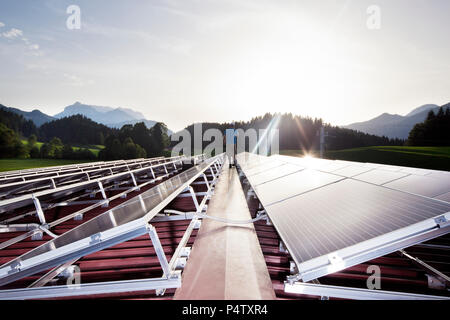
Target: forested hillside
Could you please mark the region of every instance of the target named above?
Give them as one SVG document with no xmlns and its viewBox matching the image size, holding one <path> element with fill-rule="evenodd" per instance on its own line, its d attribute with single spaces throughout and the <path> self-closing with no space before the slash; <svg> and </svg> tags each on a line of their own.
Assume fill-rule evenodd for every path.
<svg viewBox="0 0 450 320">
<path fill-rule="evenodd" d="M 31 120 L 26 120 L 22 115 L 0 108 L 0 158 L 30 158 L 53 159 L 93 160 L 98 157 L 91 151 L 89 146 L 95 146 L 100 145 L 103 149 L 99 154 L 99 158 L 103 160 L 126 159 L 160 156 L 166 153 L 165 149 L 168 145 L 167 127 L 163 123 L 158 123 L 149 130 L 143 122 L 132 125 L 126 125 L 119 129 L 114 129 L 95 122 L 81 115 L 75 115 L 46 123 L 37 128 Z"/>
<path fill-rule="evenodd" d="M 450 146 L 450 103 L 438 109 L 440 110 L 436 114 L 432 111 L 429 112 L 427 118 L 423 123 L 419 123 L 414 126 L 409 135 L 408 139 L 407 144 L 411 146 Z"/>
<path fill-rule="evenodd" d="M 76 144 L 104 144 L 105 140 L 105 137 L 116 134 L 116 130 L 101 124 L 99 124 L 84 116 L 79 115 L 72 116 L 56 120 L 43 124 L 39 129 L 39 139 L 43 141 L 48 141 L 54 137 L 60 138 L 63 143 Z"/>
<path fill-rule="evenodd" d="M 403 145 L 405 141 L 398 139 L 391 139 L 368 134 L 349 129 L 342 128 L 323 123 L 322 119 L 313 119 L 308 117 L 304 117 L 288 113 L 286 114 L 266 114 L 260 117 L 256 117 L 247 122 L 241 121 L 234 123 L 202 123 L 202 131 L 204 132 L 209 129 L 214 128 L 224 132 L 227 128 L 246 129 L 254 128 L 258 130 L 267 128 L 271 122 L 277 123 L 276 127 L 279 131 L 280 140 L 279 145 L 280 150 L 298 150 L 311 151 L 319 149 L 319 136 L 320 128 L 324 126 L 326 134 L 326 149 L 333 150 L 380 145 Z M 186 128 L 193 137 L 194 129 L 194 125 L 191 125 Z M 207 146 L 210 142 L 206 140 L 203 144 L 203 148 Z"/>
</svg>

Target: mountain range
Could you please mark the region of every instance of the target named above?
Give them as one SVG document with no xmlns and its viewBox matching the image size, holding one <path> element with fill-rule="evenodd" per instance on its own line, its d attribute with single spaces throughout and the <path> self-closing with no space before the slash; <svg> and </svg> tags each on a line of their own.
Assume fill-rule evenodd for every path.
<svg viewBox="0 0 450 320">
<path fill-rule="evenodd" d="M 389 138 L 394 138 L 407 139 L 410 131 L 411 131 L 415 124 L 423 122 L 427 117 L 428 114 L 432 109 L 436 114 L 440 107 L 434 104 L 426 104 L 413 110 L 405 116 L 394 114 L 384 113 L 377 117 L 367 121 L 355 123 L 343 127 L 371 134 L 381 136 L 385 136 Z M 450 103 L 442 106 L 444 109 L 450 107 Z"/>
<path fill-rule="evenodd" d="M 7 107 L 2 105 L 0 107 L 21 115 L 28 120 L 32 120 L 38 127 L 47 122 L 54 120 L 79 114 L 83 115 L 98 123 L 105 125 L 112 128 L 120 128 L 124 125 L 130 124 L 133 125 L 139 122 L 144 122 L 149 129 L 156 124 L 156 121 L 146 119 L 144 115 L 141 113 L 128 108 L 114 108 L 110 107 L 89 105 L 77 102 L 73 104 L 65 107 L 63 111 L 53 116 L 45 114 L 38 110 L 34 110 L 30 112 L 23 111 L 19 109 Z"/>
<path fill-rule="evenodd" d="M 77 102 L 75 104 L 65 107 L 64 111 L 53 116 L 58 119 L 78 114 L 81 114 L 87 117 L 96 122 L 112 127 L 116 127 L 122 124 L 129 124 L 129 122 L 137 122 L 140 120 L 146 120 L 143 114 L 134 110 L 125 108 L 113 108 L 109 107 L 88 105 Z M 157 122 L 152 121 L 148 123 L 152 126 Z"/>
<path fill-rule="evenodd" d="M 50 121 L 55 120 L 55 118 L 45 114 L 38 110 L 34 110 L 30 112 L 19 110 L 21 109 L 7 107 L 3 105 L 0 104 L 0 108 L 21 115 L 27 120 L 32 120 L 36 126 L 40 126 L 45 123 Z"/>
<path fill-rule="evenodd" d="M 141 113 L 128 108 L 116 108 L 83 104 L 80 101 L 66 107 L 63 111 L 53 116 L 48 115 L 38 110 L 34 110 L 30 112 L 23 111 L 19 109 L 6 107 L 0 104 L 0 107 L 21 115 L 25 118 L 34 122 L 38 127 L 47 122 L 58 119 L 78 114 L 84 115 L 94 121 L 112 128 L 120 128 L 124 125 L 130 124 L 133 125 L 139 122 L 144 122 L 148 128 L 153 127 L 157 121 L 145 119 L 145 116 Z M 407 139 L 410 132 L 414 125 L 425 120 L 430 110 L 432 110 L 436 113 L 440 107 L 434 104 L 427 104 L 414 109 L 404 116 L 396 114 L 384 113 L 377 117 L 370 120 L 351 124 L 343 127 L 366 133 L 393 138 Z M 450 106 L 450 102 L 442 107 L 446 108 Z M 168 130 L 169 135 L 173 132 Z"/>
</svg>

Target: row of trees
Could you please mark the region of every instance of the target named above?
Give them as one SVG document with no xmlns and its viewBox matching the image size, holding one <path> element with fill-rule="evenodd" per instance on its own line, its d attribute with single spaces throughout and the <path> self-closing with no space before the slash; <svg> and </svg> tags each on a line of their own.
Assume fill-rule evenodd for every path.
<svg viewBox="0 0 450 320">
<path fill-rule="evenodd" d="M 86 148 L 79 148 L 75 150 L 71 145 L 62 143 L 61 139 L 55 137 L 49 142 L 42 145 L 39 149 L 37 145 L 37 137 L 33 135 L 28 138 L 27 148 L 28 147 L 30 151 L 30 157 L 33 158 L 58 159 L 83 160 L 95 160 L 96 156 L 93 152 Z"/>
<path fill-rule="evenodd" d="M 427 119 L 423 123 L 419 123 L 414 126 L 409 135 L 408 139 L 407 144 L 411 146 L 450 146 L 450 105 L 447 105 L 440 108 L 436 115 L 432 110 L 428 114 Z"/>
<path fill-rule="evenodd" d="M 156 123 L 152 128 L 148 129 L 144 123 L 138 123 L 134 125 L 126 125 L 121 128 L 117 134 L 109 136 L 105 142 L 105 148 L 99 153 L 99 158 L 104 160 L 109 159 L 131 159 L 136 158 L 161 156 L 169 145 L 169 139 L 166 126 L 162 123 Z"/>
<path fill-rule="evenodd" d="M 326 140 L 326 148 L 329 150 L 336 150 L 360 147 L 383 145 L 403 145 L 404 141 L 400 139 L 390 139 L 386 137 L 381 137 L 360 132 L 354 130 L 337 127 L 323 123 L 322 119 L 298 116 L 291 113 L 279 114 L 272 114 L 268 113 L 263 116 L 254 118 L 247 122 L 241 121 L 233 123 L 202 123 L 202 131 L 204 132 L 209 129 L 217 129 L 224 133 L 226 129 L 233 128 L 246 130 L 253 128 L 257 130 L 268 128 L 271 123 L 274 124 L 279 131 L 279 146 L 280 150 L 303 150 L 307 152 L 313 151 L 319 149 L 319 136 L 320 128 L 324 127 L 327 135 Z M 190 133 L 192 138 L 194 133 L 194 125 L 191 125 L 186 128 Z M 203 149 L 211 142 L 207 141 L 203 141 Z M 194 147 L 194 139 L 192 139 L 192 150 Z M 176 145 L 175 141 L 172 145 Z"/>
</svg>

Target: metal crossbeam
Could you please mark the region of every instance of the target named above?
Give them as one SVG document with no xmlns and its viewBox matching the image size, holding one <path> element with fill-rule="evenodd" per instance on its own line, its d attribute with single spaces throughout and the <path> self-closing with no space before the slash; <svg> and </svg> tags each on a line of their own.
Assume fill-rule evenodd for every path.
<svg viewBox="0 0 450 320">
<path fill-rule="evenodd" d="M 306 283 L 296 282 L 292 284 L 285 282 L 284 287 L 284 291 L 287 293 L 301 294 L 314 296 L 361 300 L 449 300 L 449 297 L 418 294 L 414 294 L 402 292 L 375 290 L 327 285 Z"/>
</svg>

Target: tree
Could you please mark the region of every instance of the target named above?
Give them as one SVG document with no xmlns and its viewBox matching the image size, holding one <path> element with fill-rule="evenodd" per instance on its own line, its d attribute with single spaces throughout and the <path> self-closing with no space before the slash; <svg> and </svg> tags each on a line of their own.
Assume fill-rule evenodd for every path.
<svg viewBox="0 0 450 320">
<path fill-rule="evenodd" d="M 40 151 L 42 159 L 43 158 L 55 159 L 59 159 L 63 158 L 63 148 L 64 146 L 59 138 L 55 137 L 48 143 L 44 143 L 41 148 Z"/>
<path fill-rule="evenodd" d="M 440 108 L 436 115 L 433 111 L 430 111 L 428 115 L 426 120 L 422 123 L 416 124 L 410 132 L 408 139 L 407 144 L 413 146 L 450 146 L 450 107 L 446 106 Z"/>
<path fill-rule="evenodd" d="M 62 147 L 63 145 L 63 144 L 60 138 L 55 137 L 54 136 L 50 142 L 52 144 L 56 146 L 57 147 Z"/>
<path fill-rule="evenodd" d="M 63 146 L 62 153 L 62 158 L 67 159 L 75 159 L 75 153 L 73 149 L 70 145 L 66 144 Z"/>
<path fill-rule="evenodd" d="M 30 149 L 30 157 L 33 158 L 39 158 L 40 156 L 40 151 L 38 147 L 36 146 L 35 146 Z"/>
<path fill-rule="evenodd" d="M 20 140 L 16 132 L 0 122 L 0 158 L 24 158 L 28 157 L 28 150 Z"/>
<path fill-rule="evenodd" d="M 133 139 L 127 136 L 122 142 L 117 138 L 110 137 L 106 140 L 104 149 L 99 152 L 99 158 L 103 160 L 131 159 L 140 158 L 145 158 L 147 155 L 145 150 L 138 144 L 134 143 Z"/>
<path fill-rule="evenodd" d="M 146 157 L 146 153 L 144 149 L 140 146 L 137 144 L 135 144 L 131 138 L 126 138 L 123 144 L 123 153 L 122 155 L 124 159 L 129 159 L 144 158 Z"/>
<path fill-rule="evenodd" d="M 164 150 L 169 146 L 170 142 L 167 132 L 167 127 L 164 123 L 158 122 L 150 129 L 150 139 L 151 145 L 150 152 L 149 156 L 153 157 L 163 155 Z"/>
<path fill-rule="evenodd" d="M 28 146 L 30 149 L 34 147 L 37 142 L 37 138 L 35 134 L 33 134 L 28 137 Z"/>
</svg>

